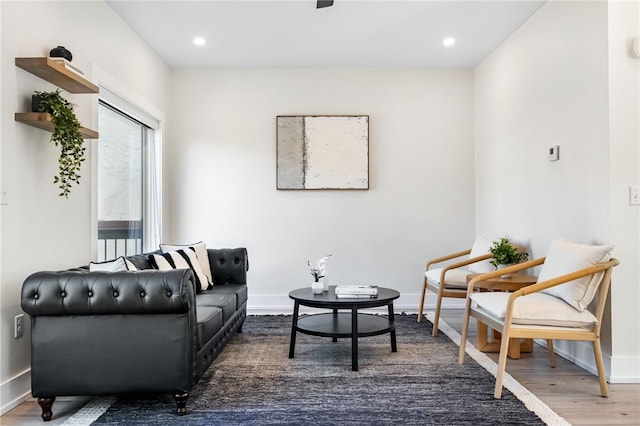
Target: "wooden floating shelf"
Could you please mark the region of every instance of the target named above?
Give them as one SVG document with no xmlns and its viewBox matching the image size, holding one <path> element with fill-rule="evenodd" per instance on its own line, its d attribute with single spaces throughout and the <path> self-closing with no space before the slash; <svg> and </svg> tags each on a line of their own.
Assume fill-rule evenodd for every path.
<svg viewBox="0 0 640 426">
<path fill-rule="evenodd" d="M 64 64 L 45 57 L 37 57 L 35 58 L 15 58 L 15 65 L 45 80 L 50 82 L 71 93 L 99 93 L 99 87 L 84 78 L 80 75 L 66 68 Z"/>
<path fill-rule="evenodd" d="M 53 131 L 52 117 L 50 113 L 32 112 L 27 113 L 15 113 L 15 120 L 22 123 L 29 125 L 51 132 Z M 81 126 L 80 133 L 85 139 L 99 139 L 99 132 Z"/>
</svg>

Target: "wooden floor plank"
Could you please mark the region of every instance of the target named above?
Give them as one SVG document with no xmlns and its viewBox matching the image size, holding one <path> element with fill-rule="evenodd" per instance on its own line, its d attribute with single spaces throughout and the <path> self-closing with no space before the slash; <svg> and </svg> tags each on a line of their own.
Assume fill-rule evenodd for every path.
<svg viewBox="0 0 640 426">
<path fill-rule="evenodd" d="M 556 368 L 550 368 L 547 349 L 536 344 L 532 353 L 522 353 L 520 360 L 507 360 L 506 371 L 553 410 L 573 425 L 640 425 L 640 384 L 609 384 L 609 398 L 603 398 L 600 394 L 598 377 L 559 356 L 556 357 L 557 364 Z M 461 332 L 464 309 L 445 309 L 441 316 L 451 327 Z M 469 342 L 475 342 L 475 320 L 471 319 L 469 330 Z M 497 362 L 498 353 L 487 353 L 489 357 Z"/>
</svg>

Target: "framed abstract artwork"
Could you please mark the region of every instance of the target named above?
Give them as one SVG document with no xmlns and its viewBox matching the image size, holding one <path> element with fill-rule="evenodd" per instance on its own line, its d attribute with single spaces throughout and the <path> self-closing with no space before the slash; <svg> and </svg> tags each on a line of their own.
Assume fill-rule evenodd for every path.
<svg viewBox="0 0 640 426">
<path fill-rule="evenodd" d="M 277 189 L 290 190 L 352 189 L 369 189 L 369 117 L 365 115 L 350 116 L 310 115 L 308 116 L 276 116 L 277 134 Z"/>
</svg>

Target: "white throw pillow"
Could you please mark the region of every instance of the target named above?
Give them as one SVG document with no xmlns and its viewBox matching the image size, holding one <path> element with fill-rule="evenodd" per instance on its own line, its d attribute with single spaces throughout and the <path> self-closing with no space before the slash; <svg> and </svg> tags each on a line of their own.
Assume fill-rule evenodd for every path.
<svg viewBox="0 0 640 426">
<path fill-rule="evenodd" d="M 210 288 L 206 275 L 203 272 L 198 261 L 198 259 L 193 248 L 189 248 L 158 254 L 153 254 L 149 256 L 149 260 L 154 269 L 162 270 L 181 269 L 191 269 L 194 271 L 196 282 L 196 290 L 199 292 Z"/>
<path fill-rule="evenodd" d="M 517 298 L 514 304 L 512 323 L 517 324 L 525 324 L 568 327 L 588 327 L 597 323 L 597 318 L 588 311 L 578 311 L 563 301 L 556 297 L 541 292 L 537 292 Z M 504 320 L 508 299 L 511 293 L 507 292 L 479 292 L 471 295 L 472 301 L 498 319 Z"/>
<path fill-rule="evenodd" d="M 573 243 L 563 239 L 559 238 L 553 241 L 548 251 L 537 281 L 542 282 L 592 266 L 609 260 L 613 245 L 590 245 Z M 602 272 L 597 274 L 581 278 L 543 290 L 543 292 L 559 298 L 580 311 L 584 311 L 593 299 L 604 273 Z"/>
<path fill-rule="evenodd" d="M 469 258 L 473 258 L 489 253 L 489 250 L 493 242 L 490 238 L 484 235 L 480 235 L 473 244 Z M 468 266 L 470 273 L 485 273 L 494 271 L 495 269 L 490 262 L 491 258 L 478 262 L 473 263 Z"/>
<path fill-rule="evenodd" d="M 104 262 L 90 262 L 89 267 L 89 271 L 92 272 L 96 271 L 113 272 L 125 271 L 129 270 L 126 262 L 124 257 L 118 257 L 116 259 Z"/>
<path fill-rule="evenodd" d="M 205 243 L 201 241 L 197 243 L 191 244 L 184 244 L 180 245 L 172 244 L 160 244 L 160 248 L 162 252 L 168 252 L 183 249 L 190 247 L 194 249 L 196 255 L 202 271 L 208 279 L 208 284 L 212 285 L 214 284 L 211 269 L 208 255 Z"/>
</svg>

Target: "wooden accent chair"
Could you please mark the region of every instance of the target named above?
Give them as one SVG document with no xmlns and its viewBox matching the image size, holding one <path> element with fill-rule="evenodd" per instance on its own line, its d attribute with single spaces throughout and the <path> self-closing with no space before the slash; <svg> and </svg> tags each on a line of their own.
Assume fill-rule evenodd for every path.
<svg viewBox="0 0 640 426">
<path fill-rule="evenodd" d="M 592 341 L 602 397 L 608 397 L 608 391 L 600 342 L 601 322 L 610 285 L 612 268 L 620 264 L 618 260 L 610 257 L 611 246 L 592 246 L 572 243 L 558 238 L 552 244 L 546 256 L 473 278 L 469 284 L 459 354 L 459 363 L 462 364 L 464 360 L 469 321 L 470 316 L 502 334 L 494 397 L 501 398 L 504 375 L 510 339 L 535 338 L 547 340 L 551 367 L 555 367 L 555 356 L 553 348 L 553 339 Z M 485 279 L 530 268 L 542 265 L 537 283 L 514 292 L 474 292 L 475 284 Z"/>
<path fill-rule="evenodd" d="M 467 294 L 467 274 L 492 272 L 495 268 L 489 263 L 492 256 L 489 250 L 493 240 L 481 234 L 476 240 L 471 249 L 461 251 L 449 254 L 430 260 L 426 263 L 421 296 L 417 321 L 421 321 L 423 314 L 426 292 L 428 288 L 437 295 L 432 336 L 437 336 L 442 301 L 443 297 L 458 298 L 465 298 Z M 432 268 L 435 264 L 460 259 L 456 262 L 436 268 Z"/>
</svg>

